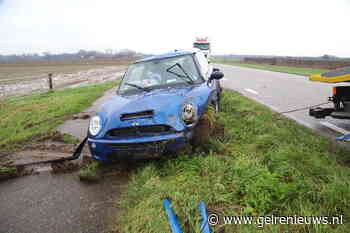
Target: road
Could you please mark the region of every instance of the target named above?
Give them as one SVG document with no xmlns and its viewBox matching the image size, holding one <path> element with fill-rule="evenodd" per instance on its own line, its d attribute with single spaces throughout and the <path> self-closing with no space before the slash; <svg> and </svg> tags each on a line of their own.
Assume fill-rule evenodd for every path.
<svg viewBox="0 0 350 233">
<path fill-rule="evenodd" d="M 277 112 L 282 112 L 286 111 L 318 104 L 327 101 L 328 96 L 331 96 L 332 88 L 335 84 L 318 83 L 309 81 L 307 77 L 284 73 L 274 72 L 227 65 L 213 64 L 224 72 L 225 76 L 221 82 L 224 88 L 236 91 L 267 106 L 271 109 Z M 325 119 L 317 119 L 313 118 L 308 115 L 308 110 L 299 111 L 285 114 L 284 115 L 296 121 L 301 124 L 314 130 L 321 135 L 329 137 L 333 139 L 345 133 L 350 133 L 350 121 L 333 119 L 328 117 Z"/>
<path fill-rule="evenodd" d="M 113 177 L 107 178 L 98 183 L 88 184 L 80 182 L 76 174 L 61 174 L 53 175 L 47 172 L 38 175 L 34 175 L 21 178 L 13 179 L 0 183 L 0 233 L 37 233 L 41 232 L 60 233 L 85 233 L 89 232 L 93 233 L 102 232 L 107 228 L 115 214 L 114 202 L 119 196 L 122 185 L 126 182 L 125 178 L 119 177 Z"/>
</svg>

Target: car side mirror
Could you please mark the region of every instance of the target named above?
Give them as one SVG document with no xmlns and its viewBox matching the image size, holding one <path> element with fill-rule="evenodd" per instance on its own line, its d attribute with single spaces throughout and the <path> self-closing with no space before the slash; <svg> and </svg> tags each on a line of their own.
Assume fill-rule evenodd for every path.
<svg viewBox="0 0 350 233">
<path fill-rule="evenodd" d="M 224 77 L 224 74 L 220 71 L 214 71 L 211 75 L 209 79 L 210 80 L 215 80 L 213 79 L 218 80 Z"/>
</svg>

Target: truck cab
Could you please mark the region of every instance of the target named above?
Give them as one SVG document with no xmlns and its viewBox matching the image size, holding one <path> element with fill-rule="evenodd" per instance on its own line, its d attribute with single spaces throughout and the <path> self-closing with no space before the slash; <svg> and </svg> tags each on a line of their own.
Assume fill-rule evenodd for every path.
<svg viewBox="0 0 350 233">
<path fill-rule="evenodd" d="M 193 43 L 193 47 L 201 50 L 206 58 L 209 59 L 211 54 L 211 48 L 209 39 L 206 37 L 202 38 L 196 38 L 195 42 Z"/>
</svg>

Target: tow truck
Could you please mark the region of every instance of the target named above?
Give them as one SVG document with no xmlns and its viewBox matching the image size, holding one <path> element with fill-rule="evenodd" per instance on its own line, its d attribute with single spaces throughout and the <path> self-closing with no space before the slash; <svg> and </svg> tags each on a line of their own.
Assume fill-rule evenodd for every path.
<svg viewBox="0 0 350 233">
<path fill-rule="evenodd" d="M 318 119 L 327 117 L 327 116 L 338 119 L 350 119 L 350 86 L 345 84 L 341 86 L 337 86 L 333 87 L 333 96 L 328 97 L 328 101 L 333 102 L 333 107 L 329 108 L 324 108 L 320 107 L 310 108 L 309 111 L 309 115 Z M 350 67 L 347 67 L 339 69 L 320 74 L 311 75 L 309 79 L 311 81 L 321 82 L 326 83 L 343 83 L 350 82 Z M 336 138 L 339 141 L 350 141 L 350 134 Z"/>
<path fill-rule="evenodd" d="M 203 53 L 207 59 L 209 59 L 211 54 L 211 45 L 208 37 L 197 37 L 194 43 L 193 42 L 193 47 L 196 48 L 200 49 Z"/>
</svg>

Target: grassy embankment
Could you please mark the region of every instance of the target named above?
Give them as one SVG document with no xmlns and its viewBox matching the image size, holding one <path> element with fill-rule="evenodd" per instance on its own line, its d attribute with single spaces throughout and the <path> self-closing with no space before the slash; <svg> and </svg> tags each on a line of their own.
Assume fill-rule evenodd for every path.
<svg viewBox="0 0 350 233">
<path fill-rule="evenodd" d="M 35 94 L 30 96 L 9 98 L 0 101 L 0 127 L 1 131 L 0 136 L 0 150 L 10 150 L 14 149 L 24 142 L 29 141 L 35 137 L 46 135 L 55 131 L 59 124 L 76 113 L 78 113 L 84 110 L 92 104 L 98 97 L 102 96 L 104 92 L 117 84 L 117 82 L 108 82 L 79 88 L 59 90 L 41 94 Z M 70 140 L 68 137 L 66 140 Z"/>
<path fill-rule="evenodd" d="M 256 69 L 267 70 L 276 72 L 280 72 L 294 74 L 305 76 L 308 76 L 312 74 L 317 74 L 322 73 L 327 71 L 329 70 L 324 69 L 304 68 L 299 67 L 279 66 L 272 65 L 252 64 L 240 63 L 240 61 L 239 60 L 229 59 L 213 59 L 212 62 L 215 63 L 232 65 L 250 68 Z"/>
<path fill-rule="evenodd" d="M 161 199 L 165 197 L 171 198 L 173 210 L 177 213 L 183 232 L 199 232 L 197 204 L 202 200 L 206 203 L 208 209 L 222 215 L 234 215 L 257 216 L 269 215 L 282 216 L 335 216 L 344 215 L 344 225 L 267 225 L 261 229 L 253 225 L 236 225 L 216 226 L 213 232 L 276 232 L 291 232 L 295 233 L 308 232 L 330 233 L 329 232 L 347 233 L 350 226 L 350 185 L 349 152 L 333 144 L 330 140 L 316 135 L 310 130 L 280 115 L 253 101 L 234 93 L 225 91 L 222 101 L 222 110 L 217 121 L 225 126 L 225 138 L 211 140 L 209 153 L 184 154 L 175 159 L 147 163 L 133 174 L 123 198 L 119 205 L 125 211 L 120 214 L 115 227 L 120 232 L 170 232 L 162 205 Z"/>
</svg>

